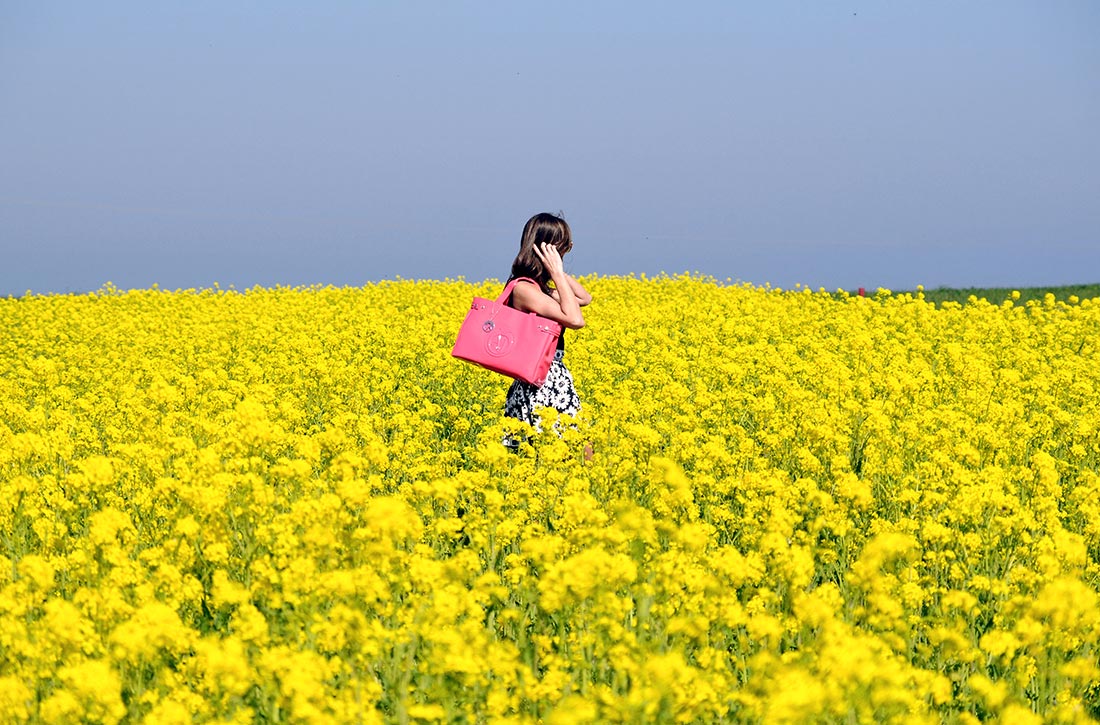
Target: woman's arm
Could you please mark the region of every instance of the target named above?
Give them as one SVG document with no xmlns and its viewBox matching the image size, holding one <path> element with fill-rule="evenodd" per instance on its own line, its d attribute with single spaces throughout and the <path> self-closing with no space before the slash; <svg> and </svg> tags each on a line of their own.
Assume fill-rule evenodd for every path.
<svg viewBox="0 0 1100 725">
<path fill-rule="evenodd" d="M 586 306 L 592 302 L 592 295 L 574 278 L 570 275 L 566 274 L 567 281 L 572 289 L 577 301 L 580 306 Z M 560 299 L 556 289 L 551 291 L 551 296 L 560 301 Z"/>
<path fill-rule="evenodd" d="M 525 312 L 533 312 L 543 317 L 554 320 L 571 329 L 581 329 L 585 324 L 578 299 L 563 268 L 560 255 L 552 245 L 545 244 L 542 249 L 534 247 L 536 255 L 545 266 L 555 284 L 558 294 L 556 298 L 545 295 L 535 284 L 524 282 L 515 285 L 513 289 L 513 305 L 518 309 Z"/>
</svg>

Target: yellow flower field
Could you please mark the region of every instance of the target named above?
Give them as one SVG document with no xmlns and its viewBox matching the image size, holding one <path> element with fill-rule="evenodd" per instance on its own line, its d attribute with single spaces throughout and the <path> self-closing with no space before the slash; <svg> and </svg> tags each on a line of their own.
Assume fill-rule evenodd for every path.
<svg viewBox="0 0 1100 725">
<path fill-rule="evenodd" d="M 585 329 L 569 334 L 567 357 L 585 408 L 560 439 L 549 425 L 515 456 L 501 446 L 506 379 L 450 358 L 452 340 L 473 295 L 496 296 L 499 283 L 392 281 L 356 288 L 142 291 L 0 298 L 0 722 L 137 723 L 678 722 L 1091 722 L 1100 708 L 1100 300 L 934 306 L 916 297 L 881 292 L 872 298 L 732 285 L 686 277 L 583 279 L 595 297 Z"/>
</svg>

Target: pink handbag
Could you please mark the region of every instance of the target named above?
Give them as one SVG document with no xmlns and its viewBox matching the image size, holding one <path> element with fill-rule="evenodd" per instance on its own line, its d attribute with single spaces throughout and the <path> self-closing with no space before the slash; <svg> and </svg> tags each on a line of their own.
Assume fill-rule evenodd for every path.
<svg viewBox="0 0 1100 725">
<path fill-rule="evenodd" d="M 530 313 L 525 313 L 505 305 L 516 282 L 523 280 L 535 282 L 527 278 L 518 278 L 510 281 L 495 301 L 476 296 L 460 328 L 452 353 L 455 357 L 518 380 L 541 386 L 546 379 L 562 329 L 561 323 Z"/>
</svg>

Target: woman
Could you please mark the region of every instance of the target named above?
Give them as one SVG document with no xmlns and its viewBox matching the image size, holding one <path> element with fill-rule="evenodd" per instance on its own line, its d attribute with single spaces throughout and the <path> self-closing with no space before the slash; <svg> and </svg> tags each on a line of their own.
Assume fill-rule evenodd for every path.
<svg viewBox="0 0 1100 725">
<path fill-rule="evenodd" d="M 593 300 L 585 288 L 564 271 L 562 257 L 572 249 L 571 230 L 563 218 L 549 213 L 540 213 L 529 219 L 524 228 L 518 253 L 513 262 L 509 280 L 526 276 L 536 283 L 521 281 L 515 285 L 507 304 L 523 312 L 533 312 L 540 316 L 557 321 L 569 329 L 580 329 L 586 324 L 581 309 Z M 550 407 L 565 415 L 576 416 L 581 405 L 571 374 L 564 364 L 565 330 L 558 339 L 556 353 L 544 383 L 539 386 L 516 380 L 509 388 L 505 405 L 505 415 L 524 421 L 538 429 L 540 424 L 534 410 L 539 407 Z M 513 439 L 505 439 L 506 446 L 515 447 L 519 444 Z"/>
</svg>

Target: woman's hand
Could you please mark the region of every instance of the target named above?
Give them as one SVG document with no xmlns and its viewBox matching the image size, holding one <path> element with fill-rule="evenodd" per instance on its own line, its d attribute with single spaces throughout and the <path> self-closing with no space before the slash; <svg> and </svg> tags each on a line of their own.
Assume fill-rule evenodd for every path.
<svg viewBox="0 0 1100 725">
<path fill-rule="evenodd" d="M 562 259 L 557 249 L 554 245 L 547 243 L 543 243 L 540 250 L 539 245 L 534 245 L 533 249 L 536 255 L 545 267 L 551 278 L 557 283 L 564 274 L 564 268 Z"/>
<path fill-rule="evenodd" d="M 532 312 L 559 322 L 565 326 L 574 329 L 582 328 L 585 323 L 577 297 L 564 270 L 561 255 L 552 244 L 534 245 L 535 254 L 554 281 L 556 295 L 549 296 L 543 293 L 537 284 L 522 282 L 516 285 L 513 291 L 513 302 L 516 308 L 526 312 Z"/>
</svg>

